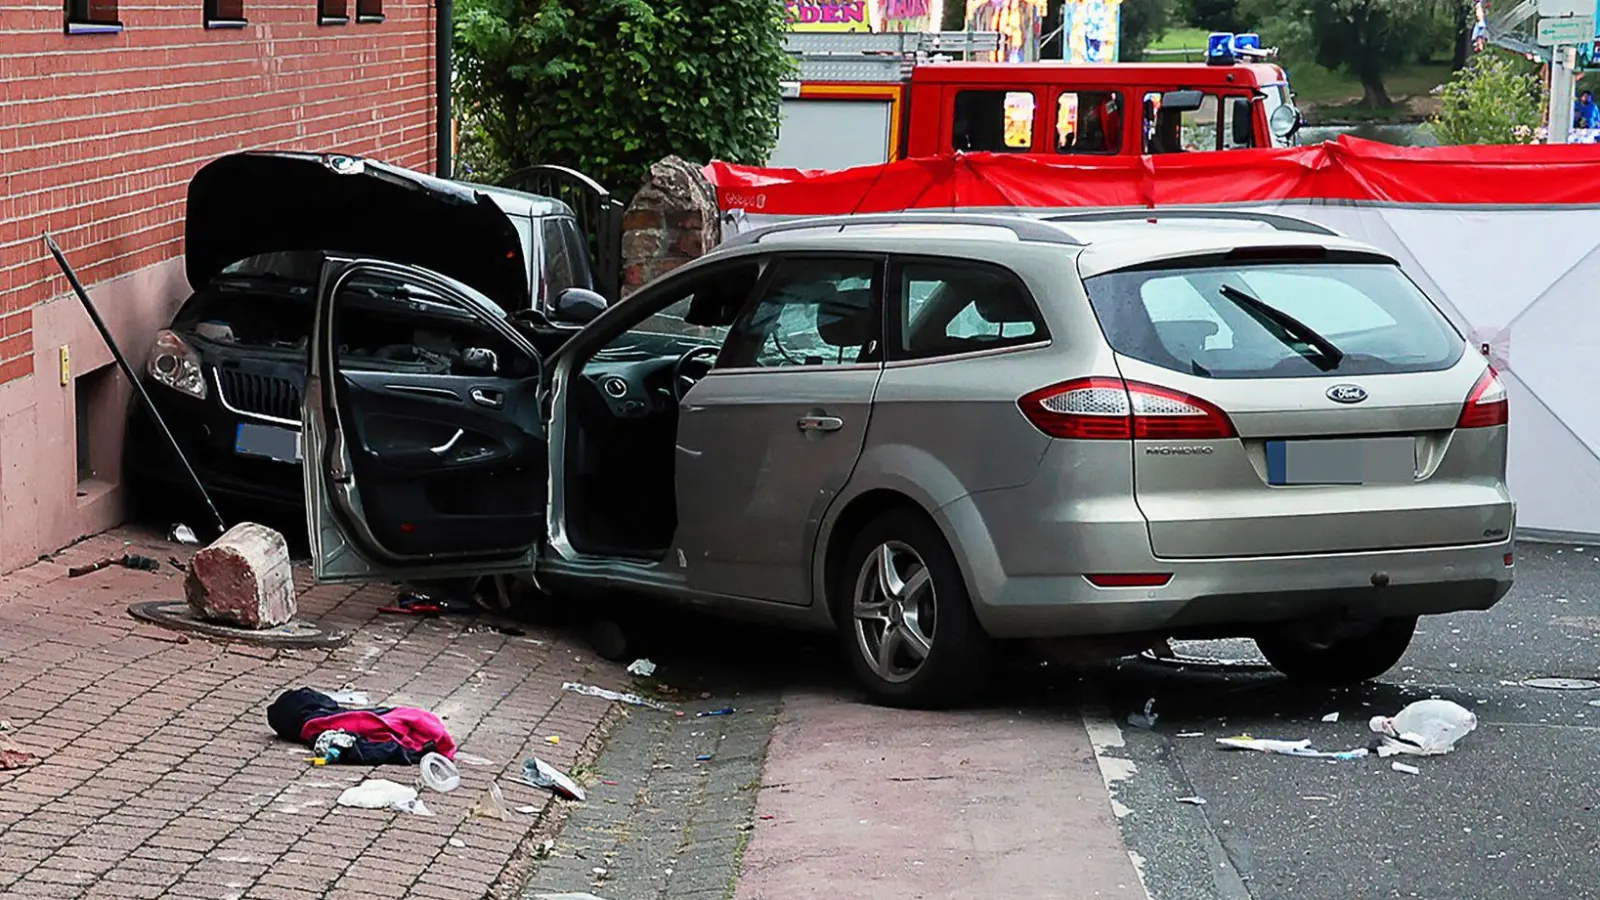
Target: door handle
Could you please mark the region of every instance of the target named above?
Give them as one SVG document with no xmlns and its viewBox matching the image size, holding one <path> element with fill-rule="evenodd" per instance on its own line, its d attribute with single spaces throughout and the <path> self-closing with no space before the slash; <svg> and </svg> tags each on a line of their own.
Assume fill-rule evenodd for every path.
<svg viewBox="0 0 1600 900">
<path fill-rule="evenodd" d="M 437 456 L 442 458 L 451 452 L 464 435 L 464 430 L 458 428 L 452 437 L 442 445 L 429 448 L 432 453 Z"/>
<path fill-rule="evenodd" d="M 493 409 L 503 408 L 505 401 L 504 393 L 498 390 L 479 388 L 473 388 L 469 393 L 472 400 L 482 406 Z"/>
<path fill-rule="evenodd" d="M 835 416 L 813 415 L 799 417 L 797 425 L 801 431 L 812 431 L 831 432 L 840 430 L 844 423 L 842 419 Z"/>
</svg>

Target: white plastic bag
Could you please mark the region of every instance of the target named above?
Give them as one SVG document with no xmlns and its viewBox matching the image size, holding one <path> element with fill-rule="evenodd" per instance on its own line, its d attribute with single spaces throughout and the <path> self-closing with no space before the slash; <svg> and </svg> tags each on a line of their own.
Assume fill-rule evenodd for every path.
<svg viewBox="0 0 1600 900">
<path fill-rule="evenodd" d="M 390 808 L 424 816 L 434 815 L 420 800 L 416 789 L 384 779 L 373 779 L 345 790 L 337 799 L 337 803 L 342 806 L 372 809 L 383 809 Z"/>
<path fill-rule="evenodd" d="M 1476 728 L 1477 720 L 1474 713 L 1451 701 L 1439 699 L 1428 699 L 1409 704 L 1393 717 L 1374 716 L 1369 723 L 1371 730 L 1385 736 L 1387 746 L 1400 752 L 1415 755 L 1437 755 L 1450 752 L 1460 740 Z"/>
</svg>

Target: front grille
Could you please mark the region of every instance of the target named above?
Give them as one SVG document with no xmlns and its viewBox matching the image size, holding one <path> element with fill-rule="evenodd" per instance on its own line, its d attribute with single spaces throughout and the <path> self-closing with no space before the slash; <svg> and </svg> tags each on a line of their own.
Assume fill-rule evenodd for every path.
<svg viewBox="0 0 1600 900">
<path fill-rule="evenodd" d="M 294 421 L 301 419 L 301 392 L 299 387 L 289 379 L 230 369 L 215 369 L 223 403 L 235 411 Z"/>
</svg>

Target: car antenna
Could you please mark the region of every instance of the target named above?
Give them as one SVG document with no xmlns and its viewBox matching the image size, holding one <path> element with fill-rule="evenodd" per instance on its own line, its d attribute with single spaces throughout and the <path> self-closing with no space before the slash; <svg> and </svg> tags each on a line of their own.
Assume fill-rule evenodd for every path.
<svg viewBox="0 0 1600 900">
<path fill-rule="evenodd" d="M 146 391 L 142 382 L 127 361 L 60 247 L 47 231 L 43 238 L 50 252 L 111 352 L 114 358 L 143 404 L 157 424 L 180 461 L 216 524 L 219 536 L 227 530 L 222 517 L 179 444 Z"/>
</svg>

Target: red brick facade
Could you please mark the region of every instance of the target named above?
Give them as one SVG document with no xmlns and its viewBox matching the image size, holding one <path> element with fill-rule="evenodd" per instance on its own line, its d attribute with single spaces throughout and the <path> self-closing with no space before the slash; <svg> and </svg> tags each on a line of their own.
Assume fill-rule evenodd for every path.
<svg viewBox="0 0 1600 900">
<path fill-rule="evenodd" d="M 62 2 L 10 4 L 0 19 L 0 307 L 0 385 L 34 372 L 34 307 L 66 288 L 39 237 L 46 229 L 54 233 L 87 284 L 102 282 L 181 255 L 185 183 L 202 163 L 228 152 L 256 148 L 342 150 L 420 169 L 431 168 L 434 153 L 433 14 L 429 0 L 361 0 L 361 12 L 381 8 L 385 20 L 321 24 L 318 16 L 328 0 L 243 0 L 244 27 L 206 27 L 206 11 L 234 12 L 240 4 L 223 0 L 82 0 L 67 3 L 88 22 L 120 19 L 119 33 L 68 33 Z"/>
</svg>

